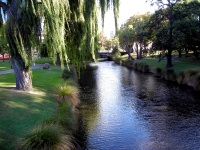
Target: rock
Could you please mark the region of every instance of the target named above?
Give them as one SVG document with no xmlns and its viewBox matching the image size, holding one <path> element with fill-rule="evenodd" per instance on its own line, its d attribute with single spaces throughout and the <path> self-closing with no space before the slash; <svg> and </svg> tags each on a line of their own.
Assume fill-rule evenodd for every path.
<svg viewBox="0 0 200 150">
<path fill-rule="evenodd" d="M 49 63 L 46 63 L 43 65 L 43 69 L 49 69 L 50 68 L 50 64 Z"/>
</svg>

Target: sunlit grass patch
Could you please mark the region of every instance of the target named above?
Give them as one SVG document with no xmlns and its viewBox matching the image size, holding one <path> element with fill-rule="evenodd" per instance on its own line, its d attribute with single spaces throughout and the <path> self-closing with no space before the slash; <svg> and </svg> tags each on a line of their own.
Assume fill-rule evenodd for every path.
<svg viewBox="0 0 200 150">
<path fill-rule="evenodd" d="M 11 69 L 11 63 L 10 63 L 6 61 L 7 62 L 0 61 L 0 71 L 9 70 Z"/>
<path fill-rule="evenodd" d="M 41 149 L 45 150 L 65 149 L 67 150 L 74 149 L 73 145 L 68 141 L 72 141 L 71 137 L 70 136 L 65 134 L 59 126 L 54 124 L 43 124 L 39 125 L 30 131 L 25 138 L 20 144 L 19 148 L 23 150 L 28 150 L 26 149 L 33 150 L 37 150 Z"/>
<path fill-rule="evenodd" d="M 53 63 L 53 58 L 40 58 L 34 61 L 36 64 L 41 64 L 48 63 L 52 65 Z"/>
<path fill-rule="evenodd" d="M 56 110 L 56 106 L 55 99 L 54 95 L 55 85 L 60 83 L 63 81 L 61 77 L 61 69 L 57 67 L 51 69 L 53 70 L 47 70 L 37 69 L 33 70 L 33 91 L 27 93 L 21 92 L 14 90 L 15 84 L 15 78 L 14 73 L 2 75 L 0 75 L 0 116 L 0 149 L 15 149 L 18 144 L 17 139 L 24 137 L 28 131 L 32 129 L 37 123 L 41 122 L 45 119 L 50 117 L 54 115 Z"/>
</svg>

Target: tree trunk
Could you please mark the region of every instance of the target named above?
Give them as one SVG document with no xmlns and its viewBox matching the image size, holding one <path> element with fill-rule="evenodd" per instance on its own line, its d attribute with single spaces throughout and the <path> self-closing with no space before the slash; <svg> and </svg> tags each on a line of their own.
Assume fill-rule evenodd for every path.
<svg viewBox="0 0 200 150">
<path fill-rule="evenodd" d="M 5 53 L 3 53 L 3 62 L 5 62 Z"/>
<path fill-rule="evenodd" d="M 183 57 L 182 56 L 182 50 L 179 49 L 178 51 L 179 55 L 179 58 Z"/>
<path fill-rule="evenodd" d="M 168 50 L 167 57 L 167 63 L 166 68 L 171 68 L 173 66 L 172 63 L 172 54 L 171 56 L 172 51 Z"/>
<path fill-rule="evenodd" d="M 31 68 L 27 68 L 19 66 L 19 65 L 21 61 L 21 60 L 16 58 L 12 58 L 12 67 L 15 73 L 16 81 L 16 89 L 19 90 L 28 91 L 32 90 L 32 83 L 31 72 Z"/>
<path fill-rule="evenodd" d="M 135 47 L 136 45 L 136 51 L 137 59 L 139 59 L 139 51 L 138 44 L 137 41 Z"/>
<path fill-rule="evenodd" d="M 139 55 L 139 59 L 142 59 L 142 54 L 143 48 L 141 42 L 140 44 L 140 48 Z"/>
<path fill-rule="evenodd" d="M 130 53 L 131 51 L 132 46 L 128 45 L 128 47 L 126 44 L 125 51 L 126 51 L 128 55 L 128 59 L 134 60 L 134 59 L 131 55 Z"/>
<path fill-rule="evenodd" d="M 167 63 L 166 68 L 169 68 L 173 66 L 172 63 L 172 54 L 171 56 L 172 52 L 172 49 L 173 37 L 172 38 L 173 34 L 172 36 L 173 27 L 172 29 L 173 25 L 173 18 L 172 17 L 173 5 L 170 6 L 170 10 L 169 14 L 170 12 L 169 17 L 170 26 L 169 33 L 169 45 L 167 57 Z"/>
<path fill-rule="evenodd" d="M 57 66 L 61 66 L 61 62 L 59 53 L 57 53 L 56 56 L 56 64 Z"/>
</svg>

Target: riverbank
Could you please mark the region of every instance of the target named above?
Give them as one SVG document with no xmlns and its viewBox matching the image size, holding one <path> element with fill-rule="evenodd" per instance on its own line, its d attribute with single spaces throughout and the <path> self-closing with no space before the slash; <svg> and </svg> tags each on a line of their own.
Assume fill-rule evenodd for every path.
<svg viewBox="0 0 200 150">
<path fill-rule="evenodd" d="M 166 60 L 158 61 L 158 59 L 150 58 L 144 58 L 140 60 L 131 60 L 126 58 L 128 57 L 124 56 L 122 57 L 115 59 L 115 63 L 121 65 L 129 67 L 139 71 L 149 73 L 149 72 L 154 74 L 155 76 L 168 81 L 175 82 L 181 85 L 186 85 L 193 88 L 194 90 L 199 91 L 200 91 L 200 61 L 196 60 L 192 56 L 187 58 L 177 58 L 173 60 L 173 67 L 168 69 L 165 68 L 166 64 Z"/>
<path fill-rule="evenodd" d="M 36 146 L 44 146 L 47 148 L 51 145 L 57 145 L 68 147 L 69 149 L 74 146 L 73 131 L 76 130 L 76 113 L 74 108 L 74 104 L 77 104 L 77 98 L 78 91 L 75 87 L 74 82 L 67 80 L 63 81 L 61 77 L 62 70 L 58 67 L 53 66 L 49 70 L 45 70 L 38 68 L 33 70 L 33 91 L 29 93 L 21 92 L 15 90 L 15 78 L 13 73 L 6 74 L 0 75 L 0 107 L 1 105 L 0 114 L 0 149 L 10 149 L 8 150 L 17 149 L 22 149 L 28 147 L 31 149 L 28 144 L 35 144 L 33 148 L 39 148 Z M 67 91 L 67 96 L 61 92 L 64 88 L 66 93 Z M 75 98 L 76 100 L 75 102 L 71 101 L 71 97 Z M 49 145 L 45 145 L 45 142 L 49 143 Z M 68 89 L 74 89 L 69 91 Z"/>
</svg>

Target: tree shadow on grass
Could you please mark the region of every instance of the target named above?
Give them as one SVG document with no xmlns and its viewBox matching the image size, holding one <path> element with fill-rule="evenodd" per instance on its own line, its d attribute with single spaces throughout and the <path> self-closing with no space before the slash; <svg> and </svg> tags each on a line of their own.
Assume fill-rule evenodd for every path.
<svg viewBox="0 0 200 150">
<path fill-rule="evenodd" d="M 26 93 L 22 93 L 14 91 L 9 90 L 2 87 L 0 89 L 0 144 L 0 149 L 15 149 L 17 145 L 19 138 L 21 138 L 31 129 L 38 123 L 43 121 L 44 119 L 48 118 L 54 114 L 56 105 L 55 103 L 52 95 L 41 95 Z"/>
</svg>

